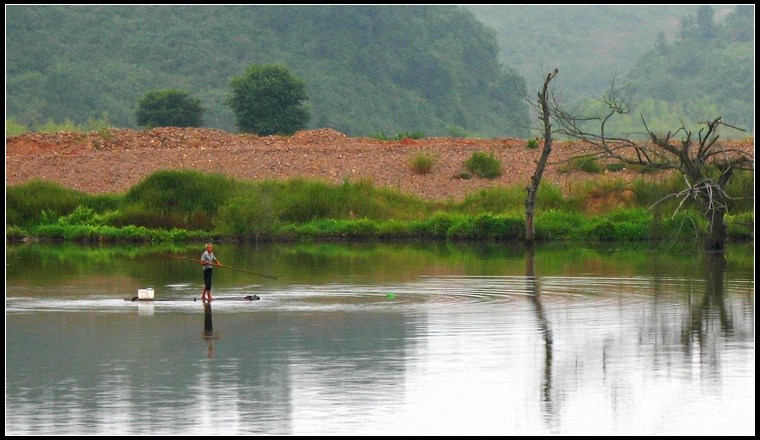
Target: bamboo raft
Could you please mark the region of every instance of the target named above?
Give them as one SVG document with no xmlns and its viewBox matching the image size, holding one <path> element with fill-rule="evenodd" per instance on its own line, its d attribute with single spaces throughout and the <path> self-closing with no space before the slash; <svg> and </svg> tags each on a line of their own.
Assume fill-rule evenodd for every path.
<svg viewBox="0 0 760 440">
<path fill-rule="evenodd" d="M 123 299 L 126 301 L 137 302 L 162 302 L 185 301 L 201 301 L 201 298 L 189 297 L 175 297 L 153 298 L 139 298 L 138 296 L 134 296 Z M 240 297 L 237 296 L 233 297 L 214 297 L 211 302 L 222 301 L 253 301 L 260 300 L 259 296 L 254 294 L 251 294 Z"/>
</svg>

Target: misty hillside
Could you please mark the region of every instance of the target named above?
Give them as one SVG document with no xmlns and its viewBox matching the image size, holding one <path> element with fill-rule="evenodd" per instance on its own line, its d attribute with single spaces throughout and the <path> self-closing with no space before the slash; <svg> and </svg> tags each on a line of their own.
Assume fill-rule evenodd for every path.
<svg viewBox="0 0 760 440">
<path fill-rule="evenodd" d="M 488 137 L 520 137 L 528 134 L 528 106 L 522 99 L 526 88 L 522 77 L 498 62 L 498 45 L 493 34 L 467 10 L 454 6 L 37 6 L 18 5 L 6 7 L 6 103 L 8 116 L 31 126 L 49 119 L 80 121 L 105 115 L 117 126 L 135 128 L 136 104 L 148 91 L 171 88 L 184 89 L 206 106 L 204 127 L 234 131 L 234 116 L 224 102 L 230 91 L 230 82 L 252 64 L 278 64 L 288 67 L 293 75 L 306 82 L 312 118 L 307 128 L 331 128 L 350 135 L 422 131 L 427 135 L 444 135 L 453 130 Z"/>
<path fill-rule="evenodd" d="M 600 97 L 609 87 L 613 78 L 617 85 L 630 83 L 636 110 L 647 114 L 659 127 L 671 127 L 682 119 L 692 123 L 719 116 L 754 131 L 754 5 L 743 6 L 744 10 L 735 13 L 736 5 L 709 5 L 713 12 L 712 20 L 718 32 L 709 42 L 691 38 L 682 38 L 684 23 L 698 26 L 700 5 L 476 5 L 464 7 L 474 12 L 479 19 L 495 30 L 501 50 L 498 58 L 525 77 L 530 89 L 537 90 L 545 74 L 557 67 L 561 73 L 554 83 L 566 101 Z M 637 116 L 626 120 L 627 125 L 637 123 Z M 663 54 L 663 47 L 670 48 L 669 53 Z"/>
<path fill-rule="evenodd" d="M 577 98 L 596 94 L 608 86 L 611 78 L 630 69 L 638 58 L 654 47 L 658 32 L 663 32 L 669 41 L 673 42 L 678 34 L 680 20 L 685 16 L 696 13 L 697 5 L 473 5 L 464 7 L 474 12 L 479 19 L 495 30 L 501 50 L 498 59 L 514 68 L 531 83 L 540 81 L 544 74 L 558 67 L 566 74 L 559 78 L 570 97 Z M 716 5 L 716 20 L 722 20 L 731 9 L 730 5 Z"/>
</svg>

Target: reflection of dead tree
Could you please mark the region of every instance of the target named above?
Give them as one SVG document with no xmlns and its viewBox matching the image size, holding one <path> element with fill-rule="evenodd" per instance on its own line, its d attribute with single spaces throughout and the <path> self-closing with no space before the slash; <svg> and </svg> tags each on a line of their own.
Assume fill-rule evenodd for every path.
<svg viewBox="0 0 760 440">
<path fill-rule="evenodd" d="M 681 200 L 676 212 L 684 206 L 693 203 L 699 206 L 708 222 L 708 229 L 705 239 L 705 246 L 707 250 L 720 251 L 724 249 L 728 234 L 724 216 L 728 213 L 730 198 L 726 192 L 727 185 L 737 170 L 753 170 L 754 155 L 737 149 L 728 148 L 719 140 L 718 129 L 722 126 L 745 131 L 721 121 L 721 117 L 704 123 L 698 134 L 698 139 L 693 139 L 693 133 L 682 124 L 675 132 L 659 135 L 650 130 L 642 115 L 642 121 L 650 142 L 641 142 L 609 135 L 608 129 L 615 115 L 627 113 L 627 106 L 614 82 L 609 93 L 601 99 L 603 110 L 600 116 L 582 118 L 571 115 L 558 107 L 553 108 L 554 119 L 562 126 L 557 132 L 590 143 L 598 156 L 613 158 L 626 164 L 657 170 L 675 170 L 683 176 L 685 183 L 685 190 L 666 196 Z M 586 129 L 589 125 L 594 125 L 594 129 Z"/>
<path fill-rule="evenodd" d="M 712 320 L 717 316 L 721 331 L 726 334 L 731 334 L 733 330 L 733 325 L 725 305 L 724 292 L 724 276 L 727 264 L 725 257 L 721 254 L 715 253 L 707 253 L 705 262 L 706 268 L 705 274 L 706 276 L 706 292 L 702 301 L 692 310 L 691 317 L 691 329 L 690 334 L 697 336 L 701 341 L 707 328 L 714 327 L 706 323 L 702 320 Z"/>
<path fill-rule="evenodd" d="M 540 292 L 539 281 L 535 274 L 535 250 L 532 243 L 527 245 L 526 276 L 528 283 L 529 298 L 534 308 L 541 335 L 544 339 L 545 349 L 544 367 L 541 393 L 542 399 L 541 406 L 548 420 L 552 420 L 556 416 L 555 411 L 555 404 L 552 398 L 552 371 L 553 349 L 553 336 L 546 317 L 544 313 L 540 297 Z"/>
<path fill-rule="evenodd" d="M 705 257 L 706 292 L 702 298 L 691 305 L 688 326 L 683 333 L 683 343 L 687 353 L 691 353 L 691 348 L 695 338 L 700 350 L 701 362 L 706 366 L 717 368 L 719 350 L 716 346 L 716 340 L 720 337 L 731 337 L 734 333 L 734 324 L 726 304 L 724 293 L 724 277 L 727 265 L 727 261 L 722 253 L 707 253 Z"/>
</svg>

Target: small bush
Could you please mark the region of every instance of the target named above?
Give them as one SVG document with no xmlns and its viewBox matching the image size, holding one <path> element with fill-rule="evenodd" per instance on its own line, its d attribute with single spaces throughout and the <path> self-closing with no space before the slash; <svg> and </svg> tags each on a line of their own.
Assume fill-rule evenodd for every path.
<svg viewBox="0 0 760 440">
<path fill-rule="evenodd" d="M 431 172 L 437 160 L 435 156 L 431 154 L 423 152 L 418 152 L 412 159 L 411 166 L 414 171 L 419 174 L 426 174 Z"/>
<path fill-rule="evenodd" d="M 586 232 L 588 239 L 595 240 L 606 241 L 610 241 L 614 240 L 615 236 L 615 226 L 609 219 L 604 218 L 598 219 L 592 223 Z"/>
<path fill-rule="evenodd" d="M 571 213 L 555 210 L 550 210 L 546 212 L 538 215 L 536 215 L 535 221 L 535 226 L 536 238 L 541 240 L 556 239 L 568 239 L 579 238 L 575 236 L 584 223 L 584 216 L 578 213 Z"/>
<path fill-rule="evenodd" d="M 517 239 L 524 235 L 525 227 L 524 219 L 520 218 L 509 218 L 501 216 L 493 216 L 489 214 L 481 214 L 474 218 L 473 231 L 476 239 Z"/>
<path fill-rule="evenodd" d="M 71 213 L 58 219 L 58 222 L 63 225 L 77 225 L 98 226 L 106 224 L 108 220 L 108 216 L 98 215 L 93 209 L 80 205 Z"/>
<path fill-rule="evenodd" d="M 442 212 L 437 212 L 426 222 L 427 230 L 432 236 L 432 238 L 445 238 L 452 227 L 464 217 Z"/>
<path fill-rule="evenodd" d="M 483 178 L 493 179 L 500 176 L 502 174 L 500 161 L 494 157 L 494 152 L 491 152 L 489 156 L 481 152 L 475 152 L 464 162 L 464 166 L 474 174 Z"/>
<path fill-rule="evenodd" d="M 585 172 L 594 174 L 601 173 L 603 170 L 596 159 L 592 157 L 581 157 L 573 159 L 557 169 L 561 173 L 569 173 L 577 170 Z"/>
<path fill-rule="evenodd" d="M 538 148 L 539 144 L 537 140 L 535 139 L 531 139 L 527 141 L 527 143 L 526 147 L 530 149 L 534 149 Z"/>
<path fill-rule="evenodd" d="M 579 165 L 579 169 L 584 172 L 595 174 L 600 173 L 604 170 L 600 165 L 596 159 L 592 158 L 593 159 L 589 159 L 582 161 Z"/>
<path fill-rule="evenodd" d="M 625 168 L 625 164 L 621 162 L 616 162 L 612 163 L 608 163 L 605 167 L 608 171 L 614 172 L 618 172 L 624 170 Z"/>
</svg>

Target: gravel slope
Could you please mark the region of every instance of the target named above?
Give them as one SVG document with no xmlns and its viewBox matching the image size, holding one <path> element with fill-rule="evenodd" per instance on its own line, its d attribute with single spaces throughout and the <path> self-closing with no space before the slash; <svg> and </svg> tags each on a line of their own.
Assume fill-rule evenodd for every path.
<svg viewBox="0 0 760 440">
<path fill-rule="evenodd" d="M 124 192 L 154 171 L 168 169 L 193 169 L 224 174 L 242 180 L 284 179 L 300 177 L 340 183 L 346 180 L 370 179 L 376 187 L 386 186 L 430 200 L 461 200 L 469 193 L 495 185 L 510 186 L 527 186 L 542 148 L 528 149 L 525 140 L 511 139 L 480 139 L 430 138 L 418 140 L 383 141 L 367 138 L 351 138 L 331 129 L 302 131 L 288 137 L 274 136 L 236 135 L 217 130 L 189 128 L 157 128 L 149 130 L 110 129 L 91 133 L 62 132 L 50 134 L 31 133 L 6 138 L 6 185 L 16 185 L 32 179 L 50 180 L 66 187 L 92 193 L 109 193 Z M 479 178 L 463 179 L 454 176 L 466 171 L 462 163 L 476 151 L 494 154 L 502 163 L 502 176 L 492 180 Z M 564 187 L 582 179 L 602 179 L 606 176 L 632 178 L 634 174 L 628 171 L 599 174 L 574 173 L 568 174 L 559 173 L 556 166 L 548 166 L 542 179 Z M 427 174 L 417 174 L 411 167 L 412 159 L 417 152 L 431 153 L 438 158 L 433 170 Z M 579 143 L 555 143 L 550 162 L 557 162 L 582 153 L 583 149 Z M 753 140 L 749 140 L 749 148 L 754 151 Z"/>
</svg>

